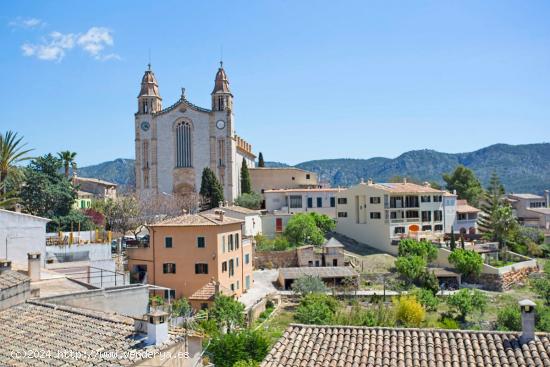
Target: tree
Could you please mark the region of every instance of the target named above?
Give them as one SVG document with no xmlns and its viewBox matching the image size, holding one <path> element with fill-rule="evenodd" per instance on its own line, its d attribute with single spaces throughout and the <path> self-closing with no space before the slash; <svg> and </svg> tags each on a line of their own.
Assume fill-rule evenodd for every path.
<svg viewBox="0 0 550 367">
<path fill-rule="evenodd" d="M 18 163 L 31 159 L 27 154 L 33 150 L 31 149 L 25 149 L 26 144 L 22 143 L 23 137 L 18 137 L 17 133 L 8 130 L 5 134 L 0 133 L 0 183 L 4 183 L 9 175 L 10 175 Z M 3 189 L 6 194 L 7 189 L 4 185 Z"/>
<path fill-rule="evenodd" d="M 115 199 L 108 199 L 105 206 L 105 221 L 108 229 L 121 233 L 124 237 L 128 231 L 132 231 L 139 227 L 142 224 L 139 203 L 135 196 L 131 195 L 120 196 Z"/>
<path fill-rule="evenodd" d="M 398 298 L 395 298 L 393 302 L 394 304 L 396 316 L 396 321 L 400 324 L 406 327 L 419 327 L 425 318 L 425 310 L 422 305 L 418 302 L 414 296 L 402 296 Z"/>
<path fill-rule="evenodd" d="M 302 295 L 300 296 L 305 296 L 311 293 L 325 293 L 328 289 L 323 281 L 319 277 L 308 275 L 306 275 L 295 280 L 292 284 L 292 290 L 296 293 Z"/>
<path fill-rule="evenodd" d="M 218 294 L 215 299 L 212 310 L 210 314 L 211 318 L 215 320 L 221 332 L 222 331 L 230 332 L 235 328 L 244 326 L 244 305 L 238 301 L 228 296 Z"/>
<path fill-rule="evenodd" d="M 419 256 L 425 259 L 428 264 L 437 258 L 437 249 L 434 245 L 427 241 L 419 241 L 409 238 L 404 239 L 400 240 L 398 248 L 398 256 L 402 257 L 415 256 Z"/>
<path fill-rule="evenodd" d="M 503 331 L 522 331 L 521 313 L 520 308 L 515 305 L 507 305 L 507 306 L 500 308 L 497 313 L 497 318 L 496 325 L 498 330 Z"/>
<path fill-rule="evenodd" d="M 201 184 L 200 194 L 206 202 L 208 209 L 214 208 L 218 206 L 220 202 L 224 202 L 223 188 L 219 181 L 212 170 L 206 166 L 203 171 L 202 175 Z"/>
<path fill-rule="evenodd" d="M 256 365 L 264 359 L 268 352 L 270 347 L 270 341 L 268 337 L 264 332 L 260 331 L 243 330 L 237 333 L 219 334 L 211 340 L 207 350 L 213 355 L 213 361 L 215 365 L 221 367 L 250 366 Z M 256 364 L 251 363 L 256 361 Z"/>
<path fill-rule="evenodd" d="M 185 297 L 182 297 L 178 299 L 173 301 L 172 306 L 172 315 L 176 317 L 180 317 L 185 316 L 192 310 L 190 305 L 188 301 Z"/>
<path fill-rule="evenodd" d="M 459 199 L 467 200 L 471 205 L 477 206 L 483 191 L 480 181 L 478 180 L 473 171 L 460 164 L 451 174 L 443 174 L 443 179 L 446 183 L 447 190 L 451 191 L 456 190 Z"/>
<path fill-rule="evenodd" d="M 235 199 L 235 204 L 249 209 L 257 210 L 261 208 L 262 199 L 261 195 L 255 192 L 251 192 L 249 193 L 241 194 L 240 196 Z"/>
<path fill-rule="evenodd" d="M 486 305 L 487 301 L 487 296 L 479 290 L 475 289 L 472 290 L 464 288 L 453 294 L 447 297 L 447 304 L 457 313 L 460 320 L 464 322 L 466 319 L 467 315 L 475 311 L 483 311 Z"/>
<path fill-rule="evenodd" d="M 455 227 L 451 226 L 451 230 L 450 247 L 451 251 L 454 251 L 456 248 L 456 242 L 454 232 L 454 228 Z"/>
<path fill-rule="evenodd" d="M 532 284 L 535 291 L 544 301 L 547 306 L 550 306 L 550 261 L 547 261 L 544 267 L 544 276 L 541 278 L 533 280 Z"/>
<path fill-rule="evenodd" d="M 483 267 L 483 260 L 480 254 L 472 250 L 457 249 L 451 253 L 448 258 L 449 262 L 454 265 L 457 270 L 466 277 L 477 277 L 480 273 Z"/>
<path fill-rule="evenodd" d="M 75 158 L 77 154 L 76 152 L 72 152 L 67 150 L 68 151 L 62 151 L 58 153 L 58 157 L 62 160 L 64 168 L 64 173 L 66 178 L 69 178 L 69 170 L 71 166 L 73 170 L 77 167 L 76 166 Z"/>
<path fill-rule="evenodd" d="M 252 191 L 251 186 L 251 181 L 250 176 L 245 158 L 243 157 L 241 169 L 241 194 L 246 194 L 251 192 Z"/>
<path fill-rule="evenodd" d="M 259 155 L 258 163 L 258 167 L 265 167 L 265 163 L 264 158 L 262 152 L 260 152 Z"/>
<path fill-rule="evenodd" d="M 299 322 L 305 324 L 328 324 L 335 314 L 338 308 L 338 301 L 332 297 L 328 295 L 320 293 L 311 293 L 303 297 L 297 309 L 294 317 Z"/>
<path fill-rule="evenodd" d="M 325 239 L 321 230 L 316 224 L 314 217 L 307 213 L 300 213 L 293 216 L 289 221 L 285 229 L 284 234 L 288 239 L 291 242 L 296 246 L 300 246 L 310 244 L 317 246 L 319 246 L 324 243 Z"/>
<path fill-rule="evenodd" d="M 433 294 L 430 290 L 421 288 L 417 288 L 410 293 L 415 297 L 417 301 L 421 303 L 425 308 L 426 310 L 433 311 L 437 310 L 437 306 L 439 305 L 439 300 L 436 295 Z"/>
<path fill-rule="evenodd" d="M 505 192 L 504 187 L 501 183 L 499 178 L 495 171 L 493 172 L 490 179 L 487 189 L 482 196 L 481 212 L 478 218 L 478 226 L 480 231 L 486 234 L 486 237 L 495 240 L 493 230 L 494 224 L 493 220 L 494 220 L 493 214 L 503 203 L 503 196 Z"/>
<path fill-rule="evenodd" d="M 493 211 L 492 216 L 492 235 L 494 239 L 498 241 L 499 247 L 501 250 L 506 248 L 506 244 L 512 240 L 515 236 L 518 231 L 519 225 L 513 214 L 511 206 L 506 204 L 504 204 L 499 206 Z"/>
<path fill-rule="evenodd" d="M 310 212 L 309 214 L 314 220 L 317 227 L 322 231 L 323 235 L 325 235 L 329 232 L 333 231 L 335 229 L 336 225 L 334 220 L 328 216 L 324 214 L 320 214 L 315 212 Z"/>
<path fill-rule="evenodd" d="M 396 269 L 398 273 L 410 283 L 412 283 L 418 280 L 424 271 L 427 265 L 426 260 L 420 256 L 415 255 L 413 256 L 400 256 L 396 259 L 395 264 Z"/>
</svg>

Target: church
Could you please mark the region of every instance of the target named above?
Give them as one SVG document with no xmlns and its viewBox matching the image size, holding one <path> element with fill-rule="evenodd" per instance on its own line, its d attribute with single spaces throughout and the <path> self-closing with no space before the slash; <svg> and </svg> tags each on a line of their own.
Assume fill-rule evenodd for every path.
<svg viewBox="0 0 550 367">
<path fill-rule="evenodd" d="M 233 97 L 229 85 L 229 81 L 221 61 L 211 95 L 211 109 L 200 107 L 188 101 L 183 88 L 180 99 L 169 107 L 163 108 L 158 84 L 150 65 L 145 72 L 141 82 L 141 87 L 138 97 L 138 109 L 135 115 L 135 165 L 136 191 L 139 196 L 163 193 L 185 194 L 200 191 L 202 171 L 208 166 L 217 176 L 224 189 L 225 200 L 232 201 L 240 195 L 240 171 L 243 159 L 247 162 L 247 167 L 255 167 L 255 157 L 251 145 L 236 135 L 233 111 Z"/>
</svg>

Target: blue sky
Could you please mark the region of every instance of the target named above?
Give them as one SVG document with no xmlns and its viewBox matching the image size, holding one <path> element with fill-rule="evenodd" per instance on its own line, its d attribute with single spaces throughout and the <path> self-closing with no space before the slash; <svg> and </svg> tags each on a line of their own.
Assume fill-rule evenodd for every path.
<svg viewBox="0 0 550 367">
<path fill-rule="evenodd" d="M 520 144 L 550 141 L 550 1 L 148 1 L 4 1 L 0 21 L 2 87 L 0 131 L 17 130 L 38 154 L 66 149 L 77 151 L 80 166 L 134 155 L 133 117 L 140 80 L 148 60 L 149 49 L 165 107 L 178 100 L 181 86 L 186 88 L 188 100 L 207 108 L 222 45 L 224 62 L 234 96 L 237 133 L 246 139 L 269 160 L 291 163 L 324 158 L 368 158 L 376 156 L 394 157 L 410 149 L 433 149 L 446 152 L 466 152 L 496 143 Z"/>
</svg>

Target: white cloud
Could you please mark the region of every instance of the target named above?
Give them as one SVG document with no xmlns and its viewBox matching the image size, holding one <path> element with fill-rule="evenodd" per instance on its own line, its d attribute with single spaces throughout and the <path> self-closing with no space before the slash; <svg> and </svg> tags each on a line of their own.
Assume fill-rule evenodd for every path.
<svg viewBox="0 0 550 367">
<path fill-rule="evenodd" d="M 116 60 L 120 60 L 120 56 L 114 53 L 103 54 L 105 48 L 114 46 L 114 41 L 112 31 L 107 28 L 101 27 L 91 27 L 87 32 L 80 34 L 52 32 L 38 44 L 26 43 L 21 46 L 22 52 L 24 56 L 33 56 L 42 60 L 55 61 L 60 62 L 65 56 L 67 51 L 76 47 L 80 48 L 95 59 L 101 61 Z"/>
<path fill-rule="evenodd" d="M 9 22 L 8 25 L 9 26 L 13 28 L 17 28 L 30 29 L 39 28 L 45 26 L 46 23 L 41 20 L 37 18 L 26 18 L 18 17 L 14 20 Z"/>
</svg>

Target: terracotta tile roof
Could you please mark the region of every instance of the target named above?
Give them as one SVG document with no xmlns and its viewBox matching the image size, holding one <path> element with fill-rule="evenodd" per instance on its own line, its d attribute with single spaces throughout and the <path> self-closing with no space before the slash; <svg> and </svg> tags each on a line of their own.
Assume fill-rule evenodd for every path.
<svg viewBox="0 0 550 367">
<path fill-rule="evenodd" d="M 475 213 L 480 212 L 480 209 L 474 207 L 468 204 L 469 203 L 465 200 L 457 200 L 457 207 L 456 211 L 459 213 Z"/>
<path fill-rule="evenodd" d="M 76 182 L 77 184 L 80 182 L 90 182 L 105 186 L 117 186 L 117 184 L 107 181 L 95 178 L 91 178 L 78 176 L 73 178 Z"/>
<path fill-rule="evenodd" d="M 264 190 L 264 193 L 288 193 L 309 192 L 338 192 L 345 191 L 345 189 L 341 188 L 304 188 L 302 189 L 298 188 L 294 188 L 292 189 L 270 189 Z"/>
<path fill-rule="evenodd" d="M 127 352 L 135 352 L 135 354 L 146 351 L 157 352 L 184 340 L 179 336 L 172 335 L 164 345 L 146 347 L 144 343 L 145 336 L 134 333 L 133 319 L 126 317 L 70 307 L 37 302 L 33 301 L 28 301 L 0 312 L 0 362 L 0 366 L 114 366 L 128 366 L 141 359 L 139 355 L 128 355 Z M 32 359 L 21 353 L 32 350 L 39 352 L 46 356 L 51 353 L 51 357 Z M 117 355 L 120 359 L 111 359 L 108 354 Z M 76 353 L 82 353 L 81 359 L 76 357 Z"/>
<path fill-rule="evenodd" d="M 358 276 L 358 273 L 350 267 L 342 266 L 329 266 L 325 267 L 299 267 L 279 268 L 279 275 L 284 279 L 297 279 L 306 276 L 313 276 L 323 278 L 332 278 L 351 277 Z"/>
<path fill-rule="evenodd" d="M 255 210 L 240 206 L 234 205 L 230 205 L 232 206 L 225 206 L 221 208 L 217 208 L 211 209 L 201 213 L 201 214 L 208 213 L 212 214 L 215 211 L 220 209 L 226 211 L 226 214 L 227 215 L 231 213 L 227 213 L 232 211 L 235 212 L 247 215 L 250 214 L 259 214 L 261 210 Z"/>
<path fill-rule="evenodd" d="M 354 327 L 348 326 L 319 326 L 291 324 L 263 361 L 261 367 L 305 366 L 312 367 L 320 366 L 349 367 L 487 367 L 524 367 L 530 366 L 550 367 L 550 334 L 539 334 L 537 340 L 522 345 L 519 341 L 519 334 L 507 332 L 415 329 Z"/>
<path fill-rule="evenodd" d="M 13 270 L 5 270 L 0 273 L 0 290 L 2 290 L 13 287 L 25 282 L 30 282 L 30 278 L 23 274 Z"/>
<path fill-rule="evenodd" d="M 200 214 L 189 214 L 167 219 L 158 223 L 150 225 L 150 227 L 161 226 L 210 226 L 243 223 L 244 221 L 239 219 L 233 218 L 226 214 L 223 221 L 219 221 L 219 215 L 211 213 L 202 213 Z"/>
<path fill-rule="evenodd" d="M 216 294 L 216 287 L 215 282 L 209 282 L 190 296 L 189 299 L 192 300 L 202 300 L 206 301 L 213 300 Z M 224 295 L 233 295 L 234 292 L 220 285 L 220 293 Z"/>
<path fill-rule="evenodd" d="M 444 195 L 445 191 L 443 190 L 439 190 L 426 186 L 416 184 L 412 183 L 374 183 L 373 186 L 379 189 L 395 193 L 431 193 Z"/>
</svg>

